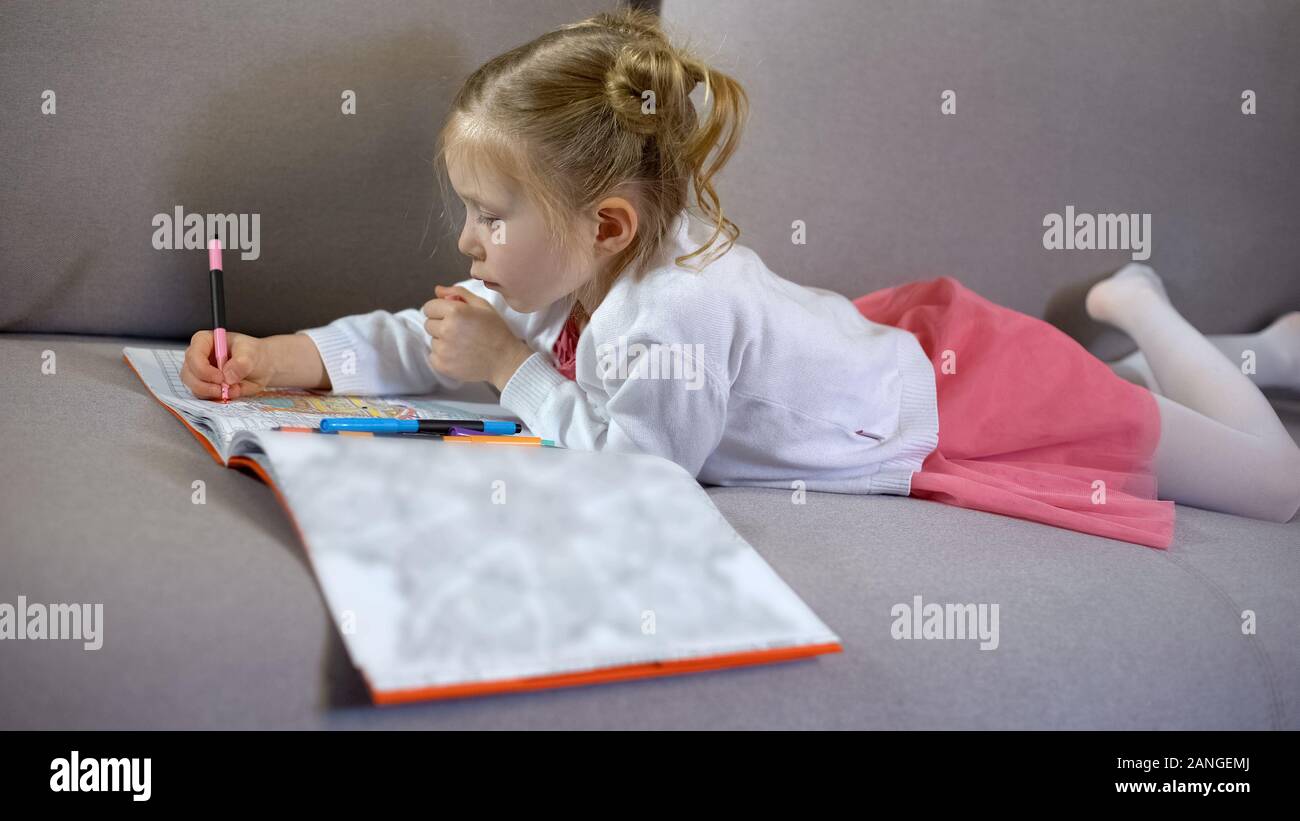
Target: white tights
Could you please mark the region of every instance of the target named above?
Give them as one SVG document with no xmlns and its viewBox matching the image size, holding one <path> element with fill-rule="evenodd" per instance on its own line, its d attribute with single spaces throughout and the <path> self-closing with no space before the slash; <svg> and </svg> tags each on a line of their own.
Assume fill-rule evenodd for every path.
<svg viewBox="0 0 1300 821">
<path fill-rule="evenodd" d="M 1139 345 L 1137 354 L 1110 364 L 1117 374 L 1148 387 L 1155 396 L 1161 418 L 1161 432 L 1153 464 L 1161 498 L 1192 506 L 1277 522 L 1288 522 L 1300 508 L 1300 450 L 1258 386 L 1300 387 L 1300 314 L 1289 314 L 1262 333 L 1205 338 L 1170 303 L 1158 278 L 1148 266 L 1132 264 L 1090 290 L 1086 307 L 1091 315 L 1126 332 Z M 1242 372 L 1243 351 L 1254 353 L 1254 377 Z"/>
</svg>

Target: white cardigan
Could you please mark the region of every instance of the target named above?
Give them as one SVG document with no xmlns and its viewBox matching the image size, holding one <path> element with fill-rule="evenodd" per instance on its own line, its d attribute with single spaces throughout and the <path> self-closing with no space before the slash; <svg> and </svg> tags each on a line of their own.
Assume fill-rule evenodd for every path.
<svg viewBox="0 0 1300 821">
<path fill-rule="evenodd" d="M 704 484 L 761 486 L 834 492 L 909 494 L 912 476 L 939 441 L 934 368 L 915 337 L 905 330 L 870 322 L 842 294 L 792 283 L 769 270 L 752 250 L 739 244 L 699 272 L 674 265 L 672 259 L 699 248 L 712 231 L 707 223 L 683 211 L 673 225 L 663 255 L 639 283 L 622 275 L 581 333 L 576 350 L 576 381 L 565 378 L 554 366 L 552 351 L 573 303 L 569 297 L 530 315 L 513 311 L 496 292 L 471 279 L 458 283 L 493 304 L 513 331 L 535 351 L 506 384 L 499 401 L 537 434 L 570 448 L 651 453 L 674 460 Z M 434 392 L 461 384 L 434 371 L 427 358 L 431 344 L 419 307 L 392 313 L 381 311 L 341 318 L 325 326 L 304 330 L 317 344 L 335 392 L 378 395 Z"/>
</svg>

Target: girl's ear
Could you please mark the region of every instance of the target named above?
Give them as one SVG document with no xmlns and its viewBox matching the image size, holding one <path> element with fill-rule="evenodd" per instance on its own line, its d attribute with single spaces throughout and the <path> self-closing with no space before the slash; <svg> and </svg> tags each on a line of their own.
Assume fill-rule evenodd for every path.
<svg viewBox="0 0 1300 821">
<path fill-rule="evenodd" d="M 598 208 L 598 222 L 596 240 L 603 250 L 609 253 L 617 253 L 632 242 L 638 227 L 638 217 L 635 209 L 629 201 L 621 197 L 614 197 L 603 201 Z"/>
</svg>

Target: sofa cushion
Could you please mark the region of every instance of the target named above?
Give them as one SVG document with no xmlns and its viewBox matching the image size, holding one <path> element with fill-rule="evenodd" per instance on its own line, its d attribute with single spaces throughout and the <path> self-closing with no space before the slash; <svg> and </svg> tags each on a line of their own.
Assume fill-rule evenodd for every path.
<svg viewBox="0 0 1300 821">
<path fill-rule="evenodd" d="M 807 661 L 625 683 L 374 709 L 329 617 L 293 527 L 269 488 L 245 473 L 220 467 L 144 387 L 122 360 L 123 345 L 169 345 L 141 339 L 0 334 L 0 384 L 6 385 L 6 412 L 0 416 L 0 449 L 9 478 L 1 500 L 0 601 L 103 603 L 104 647 L 89 652 L 73 641 L 7 641 L 0 645 L 0 728 L 612 728 L 1300 728 L 1300 603 L 1293 583 L 1300 575 L 1300 520 L 1278 525 L 1179 506 L 1173 546 L 1163 551 L 913 498 L 809 493 L 801 506 L 783 490 L 717 487 L 708 492 L 730 522 L 843 641 L 844 652 Z M 918 597 L 923 603 L 998 604 L 998 645 L 986 651 L 973 640 L 894 639 L 892 609 Z M 1300 401 L 1277 399 L 1293 435 L 1300 436 Z M 1242 635 L 1242 612 L 1256 613 L 1258 633 Z M 41 373 L 45 350 L 55 352 L 55 374 Z M 206 505 L 192 504 L 195 481 L 205 484 Z"/>
</svg>

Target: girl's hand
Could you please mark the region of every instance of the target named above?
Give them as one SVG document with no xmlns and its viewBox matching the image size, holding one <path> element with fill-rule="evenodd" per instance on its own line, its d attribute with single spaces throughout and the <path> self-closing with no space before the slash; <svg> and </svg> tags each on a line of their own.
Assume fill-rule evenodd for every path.
<svg viewBox="0 0 1300 821">
<path fill-rule="evenodd" d="M 463 382 L 488 381 L 501 391 L 518 368 L 533 352 L 525 343 L 514 335 L 503 318 L 489 302 L 460 286 L 435 286 L 436 297 L 425 303 L 422 310 L 426 317 L 425 328 L 432 338 L 431 352 L 428 358 L 432 367 L 440 373 Z"/>
<path fill-rule="evenodd" d="M 181 377 L 182 382 L 199 398 L 220 400 L 222 383 L 229 385 L 228 395 L 230 399 L 247 398 L 261 392 L 275 378 L 272 357 L 264 340 L 238 333 L 226 332 L 229 354 L 223 370 L 216 368 L 214 339 L 211 330 L 202 330 L 195 333 L 185 354 Z"/>
</svg>

